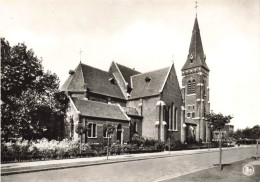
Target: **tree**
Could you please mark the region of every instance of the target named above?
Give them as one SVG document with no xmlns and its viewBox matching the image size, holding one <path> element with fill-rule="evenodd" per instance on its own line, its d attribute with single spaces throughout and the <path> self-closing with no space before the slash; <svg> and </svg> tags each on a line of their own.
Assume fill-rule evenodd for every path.
<svg viewBox="0 0 260 182">
<path fill-rule="evenodd" d="M 244 138 L 244 137 L 243 133 L 241 129 L 238 129 L 234 132 L 233 137 L 238 140 L 239 139 Z"/>
<path fill-rule="evenodd" d="M 107 133 L 108 140 L 107 153 L 107 159 L 108 161 L 109 151 L 109 140 L 110 136 L 114 133 L 115 129 L 115 126 L 109 123 L 105 123 L 103 126 L 103 130 Z"/>
<path fill-rule="evenodd" d="M 252 129 L 252 136 L 255 140 L 256 138 L 257 143 L 256 150 L 256 157 L 258 157 L 258 150 L 259 146 L 260 132 L 260 125 L 255 125 Z"/>
<path fill-rule="evenodd" d="M 225 125 L 229 123 L 232 118 L 230 115 L 226 116 L 222 115 L 221 113 L 217 114 L 213 113 L 209 113 L 211 114 L 206 115 L 206 121 L 207 121 L 209 125 L 208 125 L 210 130 L 214 131 L 218 131 L 219 133 L 219 147 L 220 151 L 219 160 L 219 169 L 222 170 L 222 139 L 222 135 L 221 131 L 225 126 Z"/>
<path fill-rule="evenodd" d="M 16 45 L 12 47 L 9 44 L 4 38 L 1 38 L 1 97 L 1 137 L 6 141 L 10 139 L 22 138 L 23 139 L 36 139 L 44 137 L 51 139 L 55 138 L 56 139 L 62 137 L 62 129 L 68 102 L 69 101 L 65 93 L 59 92 L 59 80 L 56 74 L 51 73 L 50 71 L 44 72 L 40 59 L 35 56 L 32 49 L 28 50 L 24 43 Z M 57 128 L 59 129 L 57 133 Z"/>
<path fill-rule="evenodd" d="M 82 151 L 82 136 L 84 133 L 85 135 L 88 129 L 87 125 L 86 127 L 84 123 L 79 123 L 76 125 L 75 132 L 80 135 L 80 154 Z"/>
<path fill-rule="evenodd" d="M 248 127 L 246 127 L 246 128 L 242 130 L 243 138 L 252 139 L 252 132 L 251 134 L 252 129 Z"/>
</svg>

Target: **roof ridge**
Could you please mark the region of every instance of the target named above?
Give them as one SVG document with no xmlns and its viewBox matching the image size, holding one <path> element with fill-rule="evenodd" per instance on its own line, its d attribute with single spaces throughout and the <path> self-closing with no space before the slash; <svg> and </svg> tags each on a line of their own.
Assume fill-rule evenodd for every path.
<svg viewBox="0 0 260 182">
<path fill-rule="evenodd" d="M 110 104 L 102 102 L 90 100 L 82 99 L 75 98 L 76 99 L 82 101 L 87 101 L 85 102 L 89 101 L 87 102 L 92 102 L 101 104 L 106 105 L 119 106 L 117 104 L 113 104 L 113 103 Z M 73 99 L 74 99 L 74 98 L 73 98 Z"/>
<path fill-rule="evenodd" d="M 162 70 L 171 68 L 171 65 L 170 67 L 166 67 L 154 70 L 142 73 L 135 75 L 130 76 L 132 77 L 138 76 L 142 75 L 154 72 L 161 71 Z"/>
<path fill-rule="evenodd" d="M 119 68 L 117 63 L 113 61 L 115 65 L 119 72 L 119 73 L 123 79 L 123 80 L 126 85 L 126 81 L 123 75 L 122 74 L 121 70 Z"/>
<path fill-rule="evenodd" d="M 132 71 L 140 73 L 142 73 L 134 69 L 128 67 L 124 65 L 118 63 L 114 61 L 113 61 L 115 64 L 126 68 L 131 70 Z"/>
<path fill-rule="evenodd" d="M 109 72 L 95 67 L 82 63 L 79 64 L 83 64 L 81 65 L 85 66 L 98 70 L 109 74 Z"/>
<path fill-rule="evenodd" d="M 162 92 L 166 83 L 167 80 L 170 74 L 172 67 L 173 69 L 174 64 L 173 62 L 171 66 L 170 66 L 166 76 L 163 84 L 161 90 L 160 88 L 160 92 Z"/>
</svg>

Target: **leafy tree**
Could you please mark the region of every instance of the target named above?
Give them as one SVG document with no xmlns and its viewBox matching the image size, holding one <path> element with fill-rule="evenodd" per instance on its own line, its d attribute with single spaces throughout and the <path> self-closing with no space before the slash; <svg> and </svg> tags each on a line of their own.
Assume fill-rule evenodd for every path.
<svg viewBox="0 0 260 182">
<path fill-rule="evenodd" d="M 246 127 L 246 128 L 242 130 L 243 138 L 252 139 L 252 135 L 251 131 L 252 129 L 248 127 Z"/>
<path fill-rule="evenodd" d="M 109 140 L 110 136 L 114 133 L 115 129 L 115 126 L 110 123 L 106 123 L 103 125 L 103 129 L 107 134 L 108 139 L 107 154 L 107 159 L 108 161 L 109 151 Z"/>
<path fill-rule="evenodd" d="M 82 135 L 85 134 L 86 134 L 87 137 L 87 135 L 88 127 L 83 123 L 79 123 L 76 125 L 75 132 L 80 135 L 80 154 L 82 151 Z"/>
<path fill-rule="evenodd" d="M 225 126 L 225 125 L 229 123 L 232 118 L 230 115 L 226 116 L 222 115 L 221 113 L 217 114 L 213 113 L 209 113 L 211 114 L 206 115 L 206 119 L 209 125 L 208 125 L 210 130 L 214 131 L 218 131 L 219 133 L 219 147 L 220 151 L 219 160 L 219 169 L 222 170 L 222 163 L 221 165 L 222 157 L 222 135 L 221 131 Z"/>
<path fill-rule="evenodd" d="M 50 71 L 44 72 L 40 59 L 35 56 L 32 49 L 28 50 L 25 44 L 19 44 L 12 47 L 9 44 L 4 38 L 1 38 L 1 97 L 1 111 L 2 109 L 1 118 L 1 137 L 6 141 L 13 138 L 32 139 L 36 139 L 44 137 L 51 139 L 55 138 L 56 139 L 62 137 L 63 122 L 65 117 L 65 113 L 67 108 L 68 100 L 67 96 L 58 90 L 59 86 L 59 80 L 56 74 L 52 74 Z M 57 132 L 57 127 L 61 130 Z"/>
</svg>

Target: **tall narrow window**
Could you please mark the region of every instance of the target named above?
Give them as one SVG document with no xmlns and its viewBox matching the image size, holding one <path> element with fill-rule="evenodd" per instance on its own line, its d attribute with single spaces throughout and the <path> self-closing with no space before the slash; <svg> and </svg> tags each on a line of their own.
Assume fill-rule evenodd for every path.
<svg viewBox="0 0 260 182">
<path fill-rule="evenodd" d="M 174 110 L 174 125 L 173 129 L 176 130 L 177 130 L 177 106 Z"/>
<path fill-rule="evenodd" d="M 111 138 L 111 136 L 109 134 L 108 136 L 107 129 L 105 128 L 103 128 L 103 137 L 106 138 Z"/>
<path fill-rule="evenodd" d="M 196 81 L 194 79 L 192 82 L 192 93 L 195 93 L 196 91 Z"/>
<path fill-rule="evenodd" d="M 192 85 L 190 79 L 188 82 L 188 91 L 187 89 L 188 94 L 191 94 L 192 92 Z"/>
<path fill-rule="evenodd" d="M 75 137 L 74 136 L 74 122 L 72 118 L 71 118 L 70 122 L 71 126 L 71 138 Z"/>
<path fill-rule="evenodd" d="M 88 126 L 88 137 L 91 137 L 89 138 L 93 137 L 92 138 L 97 137 L 97 127 L 95 123 L 89 123 Z"/>
<path fill-rule="evenodd" d="M 137 125 L 136 120 L 133 125 L 133 129 L 134 133 L 137 133 Z"/>
<path fill-rule="evenodd" d="M 174 115 L 174 105 L 172 102 L 170 111 L 171 113 L 170 112 L 171 117 L 170 124 L 170 129 L 174 129 L 173 123 L 174 117 L 173 119 Z"/>
</svg>

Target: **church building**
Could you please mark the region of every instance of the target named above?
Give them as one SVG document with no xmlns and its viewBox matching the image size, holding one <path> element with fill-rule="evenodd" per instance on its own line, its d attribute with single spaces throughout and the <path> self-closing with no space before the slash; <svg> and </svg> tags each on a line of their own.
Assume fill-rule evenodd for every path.
<svg viewBox="0 0 260 182">
<path fill-rule="evenodd" d="M 125 143 L 131 140 L 132 136 L 136 133 L 145 138 L 150 138 L 166 142 L 169 136 L 175 139 L 183 142 L 193 140 L 210 141 L 210 134 L 205 119 L 205 115 L 210 111 L 208 79 L 209 73 L 209 69 L 205 61 L 207 57 L 204 55 L 198 22 L 196 17 L 193 29 L 188 56 L 186 61 L 182 69 L 182 87 L 180 87 L 175 70 L 174 63 L 169 67 L 143 73 L 114 62 L 112 62 L 108 71 L 104 71 L 81 63 L 73 70 L 69 71 L 69 77 L 61 87 L 60 90 L 66 93 L 69 97 L 70 101 L 65 124 L 65 137 L 77 140 L 80 136 L 75 132 L 75 128 L 78 123 L 83 123 L 89 130 L 81 136 L 82 141 L 86 142 L 97 143 L 101 142 L 111 136 L 113 142 Z M 109 123 L 115 126 L 116 130 L 112 136 L 107 135 L 103 127 L 104 123 Z"/>
</svg>

